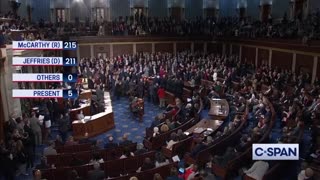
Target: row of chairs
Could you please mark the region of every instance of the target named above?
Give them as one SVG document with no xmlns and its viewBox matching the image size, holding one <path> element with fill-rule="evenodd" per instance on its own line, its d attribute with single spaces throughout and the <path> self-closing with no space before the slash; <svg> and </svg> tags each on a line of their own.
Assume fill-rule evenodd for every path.
<svg viewBox="0 0 320 180">
<path fill-rule="evenodd" d="M 238 169 L 244 166 L 247 162 L 251 162 L 252 158 L 252 144 L 250 144 L 246 147 L 248 148 L 238 156 L 229 162 L 228 163 L 225 167 L 221 167 L 217 165 L 213 164 L 212 169 L 213 173 L 222 178 L 222 179 L 226 179 L 236 173 Z M 265 134 L 261 137 L 257 143 L 264 143 L 268 141 L 269 137 L 275 123 L 276 117 L 276 113 L 271 102 L 266 98 L 268 105 L 270 108 L 272 113 L 271 120 L 271 121 Z"/>
<path fill-rule="evenodd" d="M 248 107 L 246 111 L 246 112 L 243 116 L 242 120 L 240 124 L 236 129 L 236 130 L 229 135 L 227 136 L 223 136 L 215 141 L 212 145 L 205 149 L 201 151 L 197 154 L 195 158 L 191 157 L 191 154 L 186 154 L 185 157 L 187 162 L 191 164 L 196 163 L 205 163 L 209 160 L 208 158 L 212 153 L 215 154 L 222 154 L 226 148 L 232 144 L 236 143 L 239 139 L 241 131 L 245 126 L 247 122 L 248 111 Z"/>
<path fill-rule="evenodd" d="M 107 177 L 118 177 L 121 175 L 123 175 L 135 173 L 138 168 L 142 166 L 143 163 L 145 158 L 150 158 L 153 162 L 155 159 L 155 151 L 151 151 L 137 156 L 127 158 L 108 161 L 104 161 L 106 162 L 100 164 L 101 169 L 104 170 Z M 56 180 L 67 179 L 65 178 L 71 175 L 69 174 L 73 169 L 77 171 L 80 177 L 87 179 L 87 175 L 90 170 L 93 170 L 93 165 L 91 165 L 87 164 L 87 165 L 68 167 L 63 167 L 53 168 L 41 170 L 42 176 L 42 178 L 44 178 L 48 180 Z"/>
<path fill-rule="evenodd" d="M 130 152 L 134 152 L 136 149 L 137 143 L 133 143 L 125 146 L 121 146 L 113 148 L 108 149 L 104 149 L 93 151 L 92 150 L 79 152 L 71 153 L 65 153 L 54 155 L 48 155 L 47 158 L 47 163 L 50 165 L 54 164 L 57 167 L 62 167 L 69 166 L 72 161 L 75 157 L 85 163 L 88 163 L 92 158 L 93 152 L 97 153 L 102 158 L 106 161 L 111 160 L 117 158 L 121 156 L 124 149 L 125 148 L 127 148 Z M 75 145 L 73 146 L 78 146 L 76 145 Z"/>
</svg>

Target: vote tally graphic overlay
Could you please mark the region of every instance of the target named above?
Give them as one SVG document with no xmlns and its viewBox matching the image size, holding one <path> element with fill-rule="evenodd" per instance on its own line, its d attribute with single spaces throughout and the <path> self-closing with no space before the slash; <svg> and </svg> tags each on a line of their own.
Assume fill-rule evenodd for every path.
<svg viewBox="0 0 320 180">
<path fill-rule="evenodd" d="M 58 83 L 76 83 L 78 78 L 77 74 L 67 73 L 61 74 L 63 73 L 12 73 L 12 82 L 43 82 Z M 60 66 L 64 67 L 77 66 L 77 57 L 13 57 L 12 62 L 12 66 Z M 78 45 L 76 41 L 13 41 L 12 46 L 13 50 L 76 50 Z M 12 92 L 14 98 L 77 98 L 78 94 L 75 89 L 13 89 Z"/>
</svg>

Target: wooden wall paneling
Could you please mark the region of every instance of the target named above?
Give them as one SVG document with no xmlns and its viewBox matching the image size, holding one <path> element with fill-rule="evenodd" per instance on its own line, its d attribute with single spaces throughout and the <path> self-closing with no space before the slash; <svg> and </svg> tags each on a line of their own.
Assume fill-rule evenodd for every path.
<svg viewBox="0 0 320 180">
<path fill-rule="evenodd" d="M 191 43 L 185 42 L 183 43 L 178 43 L 176 44 L 177 52 L 187 51 L 191 51 Z"/>
<path fill-rule="evenodd" d="M 255 56 L 256 52 L 255 48 L 244 46 L 242 48 L 242 60 L 245 61 L 250 64 L 255 64 Z"/>
<path fill-rule="evenodd" d="M 232 47 L 232 54 L 235 55 L 239 55 L 240 50 L 240 46 L 236 44 L 233 44 Z"/>
<path fill-rule="evenodd" d="M 301 70 L 306 73 L 309 73 L 310 77 L 312 74 L 313 68 L 313 64 L 314 58 L 313 56 L 298 54 L 296 54 L 296 64 L 295 69 L 296 73 L 299 73 L 300 71 Z"/>
<path fill-rule="evenodd" d="M 274 67 L 278 67 L 282 69 L 292 70 L 293 54 L 291 53 L 277 51 L 273 51 L 272 54 L 271 66 Z"/>
<path fill-rule="evenodd" d="M 152 43 L 146 43 L 144 44 L 136 44 L 136 50 L 137 54 L 139 52 L 150 52 L 151 54 L 152 50 Z"/>
<path fill-rule="evenodd" d="M 94 48 L 94 56 L 97 57 L 98 53 L 106 53 L 106 56 L 109 57 L 110 55 L 110 46 L 109 44 L 105 44 L 103 45 L 94 45 L 93 50 Z"/>
<path fill-rule="evenodd" d="M 222 43 L 217 43 L 216 46 L 216 52 L 214 53 L 221 54 L 222 54 L 222 48 L 223 50 L 222 45 L 223 47 Z"/>
<path fill-rule="evenodd" d="M 62 53 L 63 57 L 77 57 L 77 50 L 71 50 L 67 51 L 63 51 Z"/>
<path fill-rule="evenodd" d="M 258 49 L 258 63 L 257 65 L 259 66 L 263 64 L 268 64 L 269 58 L 269 50 L 267 49 Z"/>
<path fill-rule="evenodd" d="M 203 52 L 204 48 L 204 43 L 194 43 L 194 52 L 198 52 L 197 51 L 199 52 Z"/>
<path fill-rule="evenodd" d="M 317 76 L 315 76 L 319 79 L 317 80 L 320 80 L 320 56 L 318 56 L 317 67 Z"/>
<path fill-rule="evenodd" d="M 207 51 L 208 53 L 221 54 L 222 51 L 219 51 L 218 47 L 218 43 L 209 43 L 211 42 L 207 43 Z"/>
<path fill-rule="evenodd" d="M 113 44 L 113 56 L 116 56 L 126 54 L 133 54 L 133 44 Z"/>
<path fill-rule="evenodd" d="M 90 50 L 90 46 L 88 45 L 81 45 L 79 46 L 80 52 L 80 58 L 90 58 L 91 57 Z"/>
<path fill-rule="evenodd" d="M 225 47 L 225 55 L 230 55 L 230 44 L 227 44 L 226 42 Z"/>
<path fill-rule="evenodd" d="M 173 43 L 155 43 L 155 52 L 168 52 L 173 53 Z"/>
</svg>

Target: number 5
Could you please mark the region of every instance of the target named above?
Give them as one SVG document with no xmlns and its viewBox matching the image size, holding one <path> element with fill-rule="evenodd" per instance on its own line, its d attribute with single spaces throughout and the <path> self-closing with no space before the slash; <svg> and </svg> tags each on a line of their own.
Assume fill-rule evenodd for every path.
<svg viewBox="0 0 320 180">
<path fill-rule="evenodd" d="M 76 42 L 72 42 L 71 45 L 71 46 L 73 49 L 77 48 Z"/>
<path fill-rule="evenodd" d="M 68 96 L 71 97 L 73 96 L 72 90 L 69 90 L 68 92 Z"/>
</svg>

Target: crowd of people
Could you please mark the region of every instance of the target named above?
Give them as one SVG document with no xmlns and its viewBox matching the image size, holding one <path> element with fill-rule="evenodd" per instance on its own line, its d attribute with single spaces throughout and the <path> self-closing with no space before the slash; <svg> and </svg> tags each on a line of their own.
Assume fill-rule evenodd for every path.
<svg viewBox="0 0 320 180">
<path fill-rule="evenodd" d="M 188 82 L 194 86 L 201 86 L 201 79 L 208 80 L 214 83 L 205 97 L 219 97 L 221 89 L 224 89 L 224 93 L 231 98 L 231 112 L 244 112 L 247 106 L 251 107 L 253 125 L 247 128 L 247 133 L 243 134 L 237 146 L 230 145 L 225 153 L 221 155 L 213 154 L 211 163 L 223 166 L 246 148 L 249 143 L 257 141 L 263 135 L 270 124 L 271 118 L 270 107 L 262 97 L 268 97 L 275 108 L 278 115 L 282 119 L 283 135 L 278 141 L 282 143 L 295 142 L 302 127 L 308 125 L 314 128 L 315 140 L 317 135 L 316 131 L 319 114 L 319 81 L 309 87 L 310 78 L 306 73 L 300 72 L 296 73 L 279 69 L 272 69 L 266 65 L 256 68 L 248 64 L 241 64 L 236 56 L 224 56 L 209 54 L 182 52 L 175 55 L 168 53 L 141 53 L 134 55 L 123 55 L 112 58 L 84 58 L 80 60 L 78 70 L 80 77 L 88 79 L 88 88 L 104 91 L 110 91 L 112 98 L 116 100 L 123 96 L 127 97 L 133 96 L 142 98 L 146 97 L 150 101 L 164 108 L 163 113 L 156 117 L 150 128 L 154 130 L 153 137 L 177 127 L 198 110 L 201 91 L 201 88 L 195 89 L 187 103 L 183 100 L 181 88 L 184 82 Z M 6 126 L 6 139 L 1 145 L 1 157 L 7 166 L 1 168 L 7 177 L 12 179 L 14 175 L 26 174 L 28 168 L 34 167 L 35 146 L 44 143 L 49 143 L 48 147 L 44 150 L 42 163 L 38 167 L 51 167 L 45 164 L 45 156 L 56 154 L 55 147 L 65 144 L 70 145 L 81 143 L 74 140 L 68 133 L 70 126 L 69 109 L 76 105 L 75 101 L 66 101 L 62 110 L 58 108 L 59 104 L 56 100 L 40 101 L 36 110 L 32 110 L 22 117 L 11 117 Z M 199 140 L 191 152 L 192 156 L 196 157 L 197 153 L 209 146 L 220 137 L 226 136 L 236 129 L 241 121 L 240 116 L 234 116 L 232 121 L 221 131 L 204 139 Z M 60 134 L 56 139 L 55 143 L 49 141 L 50 129 L 46 124 L 49 119 L 59 126 Z M 160 100 L 163 96 L 163 90 L 171 91 L 177 97 L 175 105 L 171 106 L 166 102 L 160 104 Z M 171 149 L 174 144 L 186 138 L 185 134 L 180 129 L 177 133 L 172 133 L 166 148 Z M 113 147 L 118 145 L 113 142 L 113 137 L 108 137 L 106 146 L 99 142 L 92 142 L 96 148 Z M 125 150 L 121 158 L 129 157 L 139 152 L 132 152 Z M 137 151 L 145 152 L 143 144 L 138 144 Z M 312 153 L 317 149 L 319 143 L 314 140 Z M 208 100 L 203 98 L 204 107 L 210 107 Z M 241 85 L 236 89 L 232 84 L 233 80 Z M 99 157 L 94 157 L 92 162 L 102 162 Z M 123 142 L 129 142 L 127 134 L 123 138 Z M 98 95 L 96 97 L 97 102 L 104 98 Z M 262 85 L 266 85 L 266 89 L 262 91 Z M 146 164 L 150 164 L 150 160 L 146 160 Z M 246 170 L 249 175 L 253 171 Z M 168 115 L 175 118 L 167 119 Z M 155 166 L 145 165 L 150 168 Z M 79 85 L 79 89 L 84 88 Z M 195 172 L 200 173 L 200 169 Z"/>
<path fill-rule="evenodd" d="M 126 54 L 108 58 L 97 57 L 80 59 L 77 71 L 80 78 L 88 79 L 88 88 L 96 90 L 91 102 L 91 112 L 98 113 L 104 110 L 103 91 L 109 91 L 114 102 L 122 97 L 132 97 L 145 98 L 163 109 L 163 113 L 159 114 L 152 123 L 150 127 L 154 133 L 147 139 L 151 141 L 155 137 L 179 126 L 199 112 L 200 100 L 207 109 L 210 105 L 209 97 L 221 97 L 221 92 L 226 94 L 231 105 L 231 119 L 224 129 L 206 137 L 197 140 L 190 153 L 195 158 L 200 151 L 209 147 L 218 140 L 229 135 L 238 128 L 243 119 L 234 113 L 244 113 L 248 107 L 251 118 L 237 144 L 229 145 L 223 154 L 211 154 L 210 161 L 204 168 L 195 164 L 184 169 L 194 178 L 213 179 L 209 164 L 215 164 L 223 167 L 248 147 L 251 143 L 256 142 L 263 136 L 272 123 L 271 115 L 272 107 L 264 101 L 265 96 L 269 99 L 276 112 L 277 118 L 281 120 L 281 137 L 275 142 L 280 143 L 291 143 L 298 142 L 301 129 L 305 127 L 311 127 L 312 139 L 309 155 L 306 160 L 307 164 L 298 175 L 298 179 L 306 179 L 313 176 L 313 171 L 308 165 L 319 160 L 320 154 L 318 138 L 318 132 L 320 108 L 320 81 L 311 84 L 311 78 L 309 74 L 302 72 L 294 72 L 277 68 L 272 68 L 265 64 L 258 67 L 240 62 L 239 57 L 211 54 L 180 52 L 175 55 L 170 53 L 140 53 L 133 55 Z M 70 134 L 70 117 L 69 110 L 79 106 L 78 99 L 65 101 L 61 104 L 56 99 L 41 100 L 31 106 L 28 111 L 21 117 L 11 115 L 5 126 L 5 140 L 0 143 L 1 172 L 8 179 L 13 179 L 17 176 L 24 175 L 32 168 L 38 169 L 57 168 L 46 163 L 46 156 L 58 154 L 55 147 L 85 143 L 92 143 L 93 149 L 112 148 L 133 143 L 125 133 L 120 143 L 114 142 L 114 137 L 108 136 L 105 143 L 88 139 L 76 142 Z M 133 17 L 127 17 L 119 18 L 108 24 L 103 25 L 111 35 L 166 35 L 181 36 L 206 35 L 223 37 L 278 38 L 288 38 L 320 39 L 320 11 L 309 15 L 304 21 L 296 19 L 291 22 L 285 15 L 281 22 L 276 23 L 271 20 L 265 23 L 248 21 L 248 19 L 228 18 L 212 19 L 214 18 L 177 21 L 173 18 Z M 64 32 L 77 32 L 81 29 L 88 31 L 98 31 L 99 25 L 80 24 L 75 27 L 70 24 L 62 25 L 40 22 L 36 25 L 29 25 L 24 19 L 17 19 L 10 21 L 0 22 L 0 45 L 9 43 L 13 40 L 43 40 Z M 90 179 L 108 177 L 105 172 L 100 170 L 100 164 L 107 160 L 94 154 L 90 162 L 80 162 L 74 157 L 73 165 L 86 164 L 92 164 L 94 168 L 93 172 L 88 172 Z M 262 161 L 250 162 L 251 168 L 244 169 L 243 173 L 254 178 L 261 178 L 271 166 L 270 162 Z M 147 158 L 137 172 L 168 164 L 169 160 L 159 153 L 154 162 Z M 173 145 L 189 137 L 180 129 L 176 133 L 172 133 L 166 144 L 167 149 L 172 149 Z M 134 153 L 125 148 L 120 158 L 125 158 L 142 154 L 148 151 L 142 144 L 138 143 Z M 34 165 L 36 148 L 43 144 L 48 145 L 43 152 L 40 164 Z M 184 82 L 189 82 L 193 90 L 189 101 L 183 97 Z M 202 93 L 201 80 L 207 80 L 214 83 L 207 93 L 203 98 Z M 177 99 L 174 106 L 167 103 L 164 95 L 165 91 L 172 92 Z M 72 84 L 51 84 L 52 88 L 75 86 L 80 93 L 83 86 Z M 178 168 L 172 168 L 168 180 L 178 179 Z M 51 137 L 50 128 L 54 125 L 58 127 L 60 134 L 56 137 Z M 72 171 L 70 176 L 74 179 L 80 179 L 78 172 Z M 12 36 L 13 30 L 26 31 L 17 36 Z M 232 82 L 239 82 L 239 87 L 235 88 Z M 154 179 L 162 179 L 159 174 L 155 174 Z M 262 90 L 263 85 L 268 88 Z M 37 106 L 37 110 L 30 108 Z M 6 17 L 11 18 L 9 13 Z"/>
<path fill-rule="evenodd" d="M 87 20 L 84 24 L 77 21 L 74 23 L 65 23 L 61 22 L 57 23 L 47 22 L 41 20 L 36 24 L 30 24 L 24 19 L 15 19 L 8 21 L 0 21 L 0 44 L 4 44 L 9 43 L 13 40 L 39 40 L 67 35 L 122 35 L 133 35 L 137 36 L 146 35 L 184 36 L 201 36 L 205 35 L 213 37 L 239 37 L 262 38 L 302 39 L 305 43 L 309 40 L 319 40 L 320 36 L 320 10 L 309 14 L 305 19 L 297 18 L 290 21 L 285 13 L 281 21 L 269 19 L 267 22 L 253 21 L 251 17 L 242 18 L 234 17 L 208 18 L 198 17 L 191 19 L 177 20 L 171 17 L 160 18 L 156 17 L 147 17 L 142 14 L 139 16 L 129 16 L 117 18 L 110 22 L 93 22 L 91 23 Z M 25 31 L 13 37 L 12 34 L 15 30 Z M 12 14 L 8 13 L 4 17 L 12 18 Z"/>
</svg>

